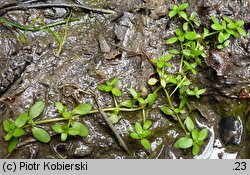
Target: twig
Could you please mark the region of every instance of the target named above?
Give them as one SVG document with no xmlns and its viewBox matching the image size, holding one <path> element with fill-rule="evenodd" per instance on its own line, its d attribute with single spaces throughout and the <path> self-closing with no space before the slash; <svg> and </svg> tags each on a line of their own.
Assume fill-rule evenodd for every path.
<svg viewBox="0 0 250 175">
<path fill-rule="evenodd" d="M 113 132 L 115 135 L 121 147 L 129 154 L 131 154 L 131 153 L 127 146 L 122 138 L 119 134 L 115 127 L 114 126 L 111 122 L 106 114 L 101 107 L 98 102 L 98 97 L 97 97 L 98 95 L 94 92 L 90 91 L 93 95 L 95 100 L 98 107 L 98 109 L 100 113 L 104 119 L 107 124 Z"/>
<path fill-rule="evenodd" d="M 40 8 L 38 9 L 47 8 L 51 8 L 55 7 L 62 8 L 71 8 L 69 9 L 77 8 L 82 9 L 86 11 L 98 13 L 110 14 L 114 14 L 117 12 L 110 10 L 96 8 L 92 8 L 85 5 L 73 4 L 64 4 L 52 3 L 50 4 L 34 4 L 26 5 L 12 6 L 4 8 L 3 7 L 0 11 L 0 16 L 4 15 L 5 13 L 9 11 L 22 10 L 26 11 L 27 10 L 33 8 Z"/>
</svg>

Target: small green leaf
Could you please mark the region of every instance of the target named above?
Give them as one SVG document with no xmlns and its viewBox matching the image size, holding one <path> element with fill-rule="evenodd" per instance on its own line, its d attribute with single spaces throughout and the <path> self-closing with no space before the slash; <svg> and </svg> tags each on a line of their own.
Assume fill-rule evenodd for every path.
<svg viewBox="0 0 250 175">
<path fill-rule="evenodd" d="M 223 32 L 220 32 L 218 36 L 218 39 L 219 43 L 223 43 L 225 39 L 224 40 L 224 36 Z"/>
<path fill-rule="evenodd" d="M 151 131 L 150 130 L 147 130 L 143 131 L 140 135 L 139 133 L 140 138 L 145 138 L 151 134 Z"/>
<path fill-rule="evenodd" d="M 136 122 L 135 125 L 135 129 L 136 133 L 141 134 L 143 132 L 142 125 L 138 122 Z"/>
<path fill-rule="evenodd" d="M 143 98 L 138 98 L 138 100 L 139 104 L 143 106 L 144 104 L 145 106 L 146 102 Z"/>
<path fill-rule="evenodd" d="M 184 122 L 184 123 L 189 131 L 192 132 L 194 129 L 194 124 L 191 118 L 190 117 L 186 117 L 185 121 Z"/>
<path fill-rule="evenodd" d="M 32 127 L 32 133 L 35 138 L 39 141 L 45 143 L 46 143 L 50 142 L 51 138 L 48 132 L 43 129 L 35 127 Z"/>
<path fill-rule="evenodd" d="M 23 129 L 22 128 L 18 128 L 14 130 L 16 131 L 13 132 L 13 136 L 16 137 L 20 137 L 25 133 Z"/>
<path fill-rule="evenodd" d="M 139 98 L 138 97 L 138 93 L 132 88 L 130 88 L 130 92 L 131 94 L 134 98 L 135 99 Z"/>
<path fill-rule="evenodd" d="M 6 134 L 8 135 L 5 135 L 4 139 L 5 141 L 9 141 L 12 137 L 14 135 L 10 134 Z"/>
<path fill-rule="evenodd" d="M 112 90 L 112 94 L 116 96 L 121 96 L 122 94 L 122 92 L 118 89 L 117 88 L 113 88 Z"/>
<path fill-rule="evenodd" d="M 178 36 L 178 40 L 181 42 L 184 42 L 185 38 L 184 36 L 180 36 L 179 38 Z"/>
<path fill-rule="evenodd" d="M 122 107 L 133 108 L 134 106 L 134 99 L 128 99 L 130 100 L 125 100 L 118 105 Z"/>
<path fill-rule="evenodd" d="M 7 133 L 11 132 L 14 128 L 15 130 L 15 126 L 13 122 L 8 119 L 5 119 L 3 123 L 4 129 Z"/>
<path fill-rule="evenodd" d="M 199 90 L 198 91 L 199 96 L 200 95 L 205 93 L 206 91 L 206 89 L 201 89 Z"/>
<path fill-rule="evenodd" d="M 203 29 L 204 33 L 203 31 L 203 37 L 207 37 L 208 33 L 209 35 L 209 30 L 208 29 L 204 27 Z"/>
<path fill-rule="evenodd" d="M 61 136 L 61 140 L 63 141 L 67 140 L 68 134 L 69 133 L 62 133 Z"/>
<path fill-rule="evenodd" d="M 111 113 L 109 119 L 110 120 L 112 124 L 114 124 L 119 122 L 119 116 L 118 118 L 117 114 Z"/>
<path fill-rule="evenodd" d="M 195 141 L 198 140 L 199 136 L 199 134 L 198 130 L 194 129 L 193 129 L 191 134 L 192 134 L 193 141 L 194 139 Z"/>
<path fill-rule="evenodd" d="M 179 143 L 183 140 L 187 138 L 185 137 L 181 137 L 183 138 L 179 138 L 176 142 L 175 141 L 174 148 L 178 148 L 176 149 L 180 148 Z"/>
<path fill-rule="evenodd" d="M 162 108 L 161 106 L 161 111 L 167 115 L 174 115 L 174 113 L 169 107 L 165 106 L 163 106 Z"/>
<path fill-rule="evenodd" d="M 159 80 L 155 78 L 151 78 L 148 80 L 148 84 L 152 86 L 156 84 L 158 81 Z"/>
<path fill-rule="evenodd" d="M 181 53 L 177 50 L 175 49 L 174 49 L 170 50 L 167 52 L 174 55 L 179 54 Z"/>
<path fill-rule="evenodd" d="M 147 139 L 143 139 L 140 141 L 142 145 L 145 149 L 150 149 L 151 148 L 151 144 Z"/>
<path fill-rule="evenodd" d="M 8 145 L 8 149 L 7 147 L 8 153 L 9 153 L 13 152 L 16 147 L 18 143 L 18 138 L 14 137 L 12 137 L 10 141 L 9 139 Z"/>
<path fill-rule="evenodd" d="M 182 51 L 185 56 L 192 56 L 192 51 L 188 49 L 185 49 Z"/>
<path fill-rule="evenodd" d="M 160 81 L 162 87 L 165 88 L 166 86 L 166 80 L 162 78 Z"/>
<path fill-rule="evenodd" d="M 208 130 L 205 128 L 203 128 L 199 133 L 199 138 L 197 139 L 202 141 L 207 137 L 208 133 Z"/>
<path fill-rule="evenodd" d="M 179 147 L 183 149 L 184 149 L 192 147 L 193 143 L 193 140 L 190 138 L 186 138 L 182 139 L 179 143 Z"/>
<path fill-rule="evenodd" d="M 106 85 L 104 89 L 105 92 L 109 92 L 114 88 L 110 85 Z M 108 82 L 107 81 L 107 83 L 108 83 Z"/>
<path fill-rule="evenodd" d="M 62 126 L 59 124 L 54 124 L 53 126 L 52 124 L 52 128 L 55 132 L 59 133 L 62 133 L 63 131 Z"/>
<path fill-rule="evenodd" d="M 145 130 L 150 129 L 148 128 L 152 125 L 152 121 L 148 120 L 146 120 L 143 125 L 143 129 Z"/>
<path fill-rule="evenodd" d="M 29 115 L 31 118 L 32 119 L 36 118 L 37 117 L 42 114 L 43 111 L 45 107 L 45 103 L 43 101 L 39 101 L 37 102 L 31 107 L 29 111 Z"/>
<path fill-rule="evenodd" d="M 215 23 L 219 23 L 217 19 L 213 16 L 211 16 L 212 21 Z"/>
<path fill-rule="evenodd" d="M 226 26 L 231 29 L 236 29 L 237 27 L 237 25 L 232 22 L 233 23 L 230 23 Z"/>
<path fill-rule="evenodd" d="M 149 107 L 153 106 L 153 105 L 157 99 L 158 98 L 158 94 L 156 93 L 150 93 L 147 98 L 148 103 Z"/>
<path fill-rule="evenodd" d="M 82 137 L 88 136 L 89 132 L 88 134 L 88 129 L 83 123 L 79 122 L 73 122 L 72 124 L 72 128 L 78 129 L 79 133 L 78 135 Z"/>
<path fill-rule="evenodd" d="M 78 128 L 69 128 L 68 133 L 70 135 L 75 136 L 80 134 L 78 133 L 80 133 Z"/>
<path fill-rule="evenodd" d="M 87 103 L 85 104 L 81 104 L 74 108 L 74 111 L 73 109 L 72 114 L 82 115 L 86 115 L 87 114 L 91 111 L 92 107 L 92 105 Z"/>
<path fill-rule="evenodd" d="M 170 10 L 169 16 L 170 18 L 174 17 L 177 13 L 177 11 L 172 10 L 171 12 Z"/>
<path fill-rule="evenodd" d="M 238 20 L 234 23 L 239 27 L 240 27 L 244 25 L 244 21 L 242 20 Z"/>
<path fill-rule="evenodd" d="M 182 36 L 183 34 L 182 30 L 179 28 L 178 27 L 175 31 L 175 34 L 178 36 Z"/>
<path fill-rule="evenodd" d="M 171 37 L 173 38 L 169 38 L 167 41 L 167 44 L 172 44 L 176 42 L 177 40 L 178 42 L 178 38 L 176 37 Z"/>
<path fill-rule="evenodd" d="M 244 37 L 247 35 L 245 30 L 239 27 L 238 29 L 237 27 L 238 32 Z"/>
<path fill-rule="evenodd" d="M 222 26 L 218 23 L 216 24 L 212 24 L 211 27 L 213 29 L 219 31 L 223 30 L 223 26 Z"/>
<path fill-rule="evenodd" d="M 223 49 L 225 47 L 222 45 L 217 45 L 218 50 L 219 49 Z"/>
<path fill-rule="evenodd" d="M 60 113 L 64 111 L 64 107 L 62 103 L 60 102 L 56 102 L 55 104 L 56 108 Z"/>
<path fill-rule="evenodd" d="M 15 123 L 16 126 L 20 128 L 21 127 L 25 125 L 28 120 L 28 114 L 29 113 L 25 112 L 21 114 L 17 117 L 17 118 L 14 123 Z"/>
<path fill-rule="evenodd" d="M 185 22 L 183 25 L 183 30 L 186 31 L 188 30 L 188 22 Z"/>
<path fill-rule="evenodd" d="M 97 86 L 98 90 L 104 92 L 107 85 L 104 85 L 102 84 Z"/>
<path fill-rule="evenodd" d="M 199 36 L 196 32 L 188 32 L 185 34 L 185 38 L 188 40 L 194 40 L 200 37 Z"/>
<path fill-rule="evenodd" d="M 223 45 L 224 45 L 224 47 L 228 46 L 230 44 L 230 40 L 226 40 L 228 41 L 225 41 Z"/>
<path fill-rule="evenodd" d="M 72 117 L 71 113 L 66 110 L 62 112 L 62 114 L 63 118 L 68 119 L 70 119 Z"/>
<path fill-rule="evenodd" d="M 194 156 L 199 154 L 200 150 L 200 146 L 196 144 L 193 144 L 192 153 Z"/>
<path fill-rule="evenodd" d="M 178 13 L 183 19 L 184 19 L 188 21 L 187 14 L 185 12 L 181 11 Z"/>
<path fill-rule="evenodd" d="M 157 68 L 161 69 L 162 68 L 164 67 L 165 63 L 165 61 L 158 61 L 157 64 Z"/>
<path fill-rule="evenodd" d="M 185 3 L 181 4 L 178 8 L 178 10 L 182 10 L 186 9 L 189 5 L 188 3 Z"/>
<path fill-rule="evenodd" d="M 223 16 L 223 19 L 229 23 L 233 23 L 233 21 L 229 18 L 227 16 Z"/>
<path fill-rule="evenodd" d="M 112 87 L 116 86 L 119 81 L 119 79 L 120 78 L 116 77 L 111 81 L 111 86 L 114 86 Z"/>
<path fill-rule="evenodd" d="M 135 139 L 140 139 L 139 135 L 136 133 L 132 132 L 131 134 L 130 132 L 130 136 Z"/>
</svg>

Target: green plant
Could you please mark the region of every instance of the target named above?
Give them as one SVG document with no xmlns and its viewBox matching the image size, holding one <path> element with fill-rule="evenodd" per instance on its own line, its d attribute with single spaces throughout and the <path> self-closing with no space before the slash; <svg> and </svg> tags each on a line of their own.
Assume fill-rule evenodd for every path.
<svg viewBox="0 0 250 175">
<path fill-rule="evenodd" d="M 20 24 L 16 22 L 10 21 L 4 18 L 0 18 L 0 23 L 3 23 L 17 28 L 24 31 L 23 33 L 19 32 L 19 40 L 21 44 L 25 44 L 26 41 L 25 40 L 26 33 L 29 31 L 35 32 L 36 31 L 45 31 L 51 34 L 57 42 L 58 44 L 58 49 L 56 53 L 53 54 L 57 57 L 61 54 L 65 42 L 68 34 L 68 26 L 72 16 L 72 11 L 69 16 L 65 21 L 61 21 L 51 24 L 47 24 L 44 22 L 40 20 L 36 20 L 32 21 L 29 25 L 25 26 Z M 63 25 L 61 24 L 65 24 L 64 33 L 64 35 L 61 35 L 60 33 L 53 30 L 52 31 L 52 27 L 60 25 Z"/>
<path fill-rule="evenodd" d="M 121 91 L 117 88 L 116 87 L 116 86 L 119 81 L 120 80 L 116 77 L 110 82 L 111 81 L 106 81 L 105 84 L 98 85 L 98 90 L 105 92 L 111 92 L 112 94 L 112 95 L 116 96 L 120 96 L 122 95 Z"/>
<path fill-rule="evenodd" d="M 11 153 L 16 147 L 18 143 L 19 138 L 24 135 L 27 128 L 30 128 L 33 136 L 35 139 L 43 143 L 46 143 L 50 142 L 51 138 L 50 134 L 46 130 L 42 129 L 42 124 L 47 124 L 47 123 L 63 121 L 68 120 L 68 124 L 58 124 L 52 125 L 52 129 L 56 132 L 61 134 L 61 140 L 64 141 L 67 139 L 68 135 L 72 135 L 73 136 L 78 135 L 84 137 L 88 135 L 88 129 L 83 123 L 76 121 L 77 117 L 89 114 L 90 110 L 92 109 L 92 105 L 88 104 L 81 104 L 75 107 L 72 112 L 68 112 L 67 108 L 59 102 L 56 103 L 56 107 L 59 112 L 64 117 L 60 118 L 57 118 L 41 120 L 39 121 L 38 119 L 41 115 L 45 107 L 45 103 L 43 101 L 39 101 L 30 107 L 29 111 L 21 114 L 13 121 L 9 119 L 5 119 L 3 123 L 4 129 L 7 133 L 5 137 L 5 141 L 8 141 L 8 152 Z"/>
<path fill-rule="evenodd" d="M 200 150 L 200 146 L 204 145 L 204 141 L 206 138 L 208 134 L 208 130 L 205 128 L 204 128 L 200 131 L 199 132 L 196 128 L 195 130 L 195 126 L 191 118 L 187 116 L 184 122 L 186 127 L 191 134 L 184 137 L 179 138 L 176 142 L 175 141 L 174 147 L 177 148 L 185 149 L 193 147 L 192 148 L 192 154 L 195 155 L 199 154 Z"/>
<path fill-rule="evenodd" d="M 68 123 L 66 124 L 58 124 L 52 125 L 52 129 L 56 132 L 61 134 L 61 140 L 64 141 L 67 139 L 68 135 L 74 136 L 78 135 L 82 137 L 86 137 L 88 134 L 88 130 L 86 126 L 82 123 L 77 121 L 72 120 L 74 119 L 73 116 L 76 115 L 84 115 L 88 114 L 91 110 L 92 109 L 92 105 L 88 104 L 81 104 L 75 107 L 72 112 L 69 112 L 66 107 L 61 104 L 63 103 L 57 102 L 56 103 L 56 107 L 59 113 L 62 114 L 63 117 L 68 120 Z"/>
<path fill-rule="evenodd" d="M 242 28 L 244 21 L 240 20 L 234 22 L 227 17 L 223 17 L 222 24 L 216 18 L 212 16 L 212 23 L 210 28 L 203 27 L 203 31 L 200 27 L 201 26 L 197 19 L 197 14 L 193 12 L 190 16 L 184 11 L 189 5 L 187 2 L 178 6 L 174 4 L 168 16 L 171 18 L 178 16 L 184 20 L 181 28 L 175 29 L 174 36 L 167 39 L 167 44 L 173 46 L 178 45 L 178 46 L 169 50 L 168 54 L 158 59 L 151 59 L 151 61 L 155 66 L 158 77 L 153 77 L 148 80 L 148 84 L 152 86 L 158 85 L 155 91 L 164 90 L 168 104 L 164 105 L 160 108 L 163 113 L 177 119 L 187 137 L 183 137 L 176 142 L 175 148 L 188 148 L 193 147 L 192 150 L 193 155 L 197 155 L 199 152 L 200 146 L 204 144 L 204 140 L 208 133 L 207 129 L 203 129 L 199 132 L 195 127 L 190 117 L 186 117 L 184 124 L 180 116 L 186 114 L 188 109 L 190 109 L 189 102 L 190 97 L 200 98 L 200 96 L 206 92 L 206 89 L 195 86 L 189 78 L 189 74 L 197 75 L 197 67 L 202 64 L 204 58 L 206 58 L 206 50 L 211 48 L 208 38 L 215 35 L 218 39 L 218 49 L 222 49 L 230 43 L 230 36 L 237 38 L 239 35 L 246 36 L 246 32 Z M 180 58 L 179 70 L 173 73 L 167 71 L 173 68 L 171 61 L 174 58 Z"/>
<path fill-rule="evenodd" d="M 5 137 L 5 141 L 8 141 L 8 152 L 12 152 L 16 147 L 18 143 L 18 139 L 25 134 L 25 130 L 24 130 L 28 125 L 29 127 L 30 125 L 33 136 L 38 140 L 44 143 L 48 143 L 51 139 L 49 133 L 43 129 L 38 126 L 34 120 L 35 119 L 41 115 L 43 111 L 45 106 L 44 102 L 40 101 L 32 105 L 28 112 L 25 112 L 21 114 L 17 117 L 15 121 L 11 121 L 10 119 L 5 119 L 3 123 L 4 127 L 4 130 L 8 133 Z"/>
<path fill-rule="evenodd" d="M 151 144 L 148 140 L 147 137 L 150 136 L 151 132 L 149 129 L 151 127 L 152 123 L 150 120 L 146 120 L 143 124 L 144 125 L 140 124 L 142 123 L 136 122 L 134 128 L 130 128 L 126 129 L 130 132 L 130 137 L 134 138 L 132 139 L 140 140 L 141 145 L 146 149 L 150 149 L 151 148 Z"/>
</svg>

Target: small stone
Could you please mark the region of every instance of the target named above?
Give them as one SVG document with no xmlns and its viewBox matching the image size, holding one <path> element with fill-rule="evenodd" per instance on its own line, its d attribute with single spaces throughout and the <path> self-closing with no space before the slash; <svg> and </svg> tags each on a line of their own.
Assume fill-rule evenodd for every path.
<svg viewBox="0 0 250 175">
<path fill-rule="evenodd" d="M 94 149 L 86 145 L 79 141 L 75 141 L 75 143 L 74 141 L 68 150 L 68 152 L 69 156 L 78 157 L 83 157 L 87 155 L 91 154 L 91 153 L 93 150 Z"/>
<path fill-rule="evenodd" d="M 220 131 L 220 137 L 222 141 L 225 145 L 231 144 L 235 145 L 239 145 L 241 142 L 241 141 L 243 130 L 242 122 L 238 119 L 235 117 L 225 117 L 227 118 L 222 118 L 220 124 L 219 133 Z"/>
</svg>

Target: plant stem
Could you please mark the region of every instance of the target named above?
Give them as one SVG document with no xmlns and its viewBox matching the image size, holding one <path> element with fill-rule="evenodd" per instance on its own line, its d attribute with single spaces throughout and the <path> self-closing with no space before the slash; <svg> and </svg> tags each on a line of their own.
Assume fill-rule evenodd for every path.
<svg viewBox="0 0 250 175">
<path fill-rule="evenodd" d="M 191 135 L 189 133 L 186 129 L 182 121 L 178 115 L 176 114 L 178 121 L 180 124 L 182 128 L 186 135 Z"/>
<path fill-rule="evenodd" d="M 118 105 L 115 95 L 112 93 L 112 95 L 114 102 L 116 108 Z"/>
<path fill-rule="evenodd" d="M 46 119 L 35 122 L 33 123 L 37 125 L 42 124 L 50 123 L 64 121 L 69 120 L 70 119 L 66 119 L 61 117 L 62 118 L 54 118 Z"/>
<path fill-rule="evenodd" d="M 45 124 L 50 123 L 64 121 L 68 120 L 70 119 L 66 119 L 61 117 L 59 118 L 54 118 L 41 120 L 33 123 L 35 125 Z M 132 112 L 141 110 L 145 107 L 139 107 L 137 108 L 128 109 L 126 108 L 120 108 L 120 111 L 125 112 Z M 103 108 L 105 109 L 101 109 L 105 112 L 110 112 L 116 109 L 117 108 Z M 85 115 L 81 115 L 84 116 L 91 114 L 94 114 L 99 113 L 99 110 L 93 110 L 89 112 L 89 113 Z M 30 124 L 29 124 L 25 126 L 23 127 L 26 128 L 30 126 Z M 72 116 L 75 117 L 82 117 L 78 115 L 76 116 Z"/>
<path fill-rule="evenodd" d="M 173 95 L 183 82 L 186 78 L 186 76 L 184 76 L 184 77 L 176 87 L 170 95 L 170 97 Z"/>
<path fill-rule="evenodd" d="M 146 114 L 145 109 L 142 109 L 142 110 L 143 123 L 145 123 L 146 119 Z"/>
<path fill-rule="evenodd" d="M 71 10 L 70 14 L 66 21 L 65 30 L 63 39 L 61 44 L 59 44 L 58 52 L 57 52 L 56 56 L 59 56 L 61 53 L 65 42 L 68 34 L 68 28 L 69 24 L 72 14 L 72 10 Z"/>
<path fill-rule="evenodd" d="M 158 86 L 154 91 L 153 93 L 156 93 L 163 88 L 162 86 Z"/>
<path fill-rule="evenodd" d="M 209 33 L 205 38 L 212 35 L 219 33 L 221 31 L 214 31 L 216 32 Z"/>
<path fill-rule="evenodd" d="M 189 135 L 189 133 L 186 129 L 182 121 L 178 115 L 177 113 L 176 115 L 177 119 L 186 135 Z M 168 91 L 164 88 L 163 88 L 167 97 L 168 102 L 171 108 L 174 109 L 175 109 L 171 100 L 171 96 L 170 98 Z"/>
</svg>

